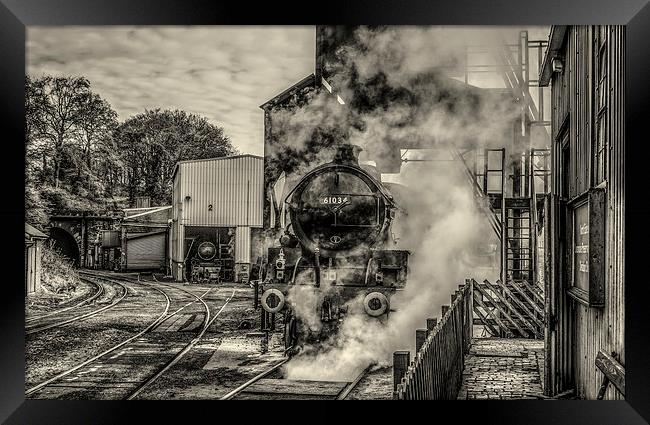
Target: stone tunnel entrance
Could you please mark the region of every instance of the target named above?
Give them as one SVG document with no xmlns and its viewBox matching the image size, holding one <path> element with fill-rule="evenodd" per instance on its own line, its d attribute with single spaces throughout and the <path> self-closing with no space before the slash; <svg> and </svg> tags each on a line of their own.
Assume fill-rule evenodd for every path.
<svg viewBox="0 0 650 425">
<path fill-rule="evenodd" d="M 59 227 L 52 227 L 50 230 L 50 239 L 53 243 L 54 248 L 60 252 L 65 258 L 73 262 L 74 267 L 78 267 L 80 264 L 80 253 L 78 244 L 73 235 L 64 229 Z"/>
</svg>

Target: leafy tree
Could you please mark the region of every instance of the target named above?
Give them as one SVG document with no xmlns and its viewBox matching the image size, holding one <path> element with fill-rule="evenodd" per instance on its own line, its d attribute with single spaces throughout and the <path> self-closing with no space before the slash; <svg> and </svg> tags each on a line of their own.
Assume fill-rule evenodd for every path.
<svg viewBox="0 0 650 425">
<path fill-rule="evenodd" d="M 86 93 L 81 102 L 81 107 L 77 125 L 78 129 L 77 135 L 80 145 L 84 161 L 89 170 L 93 167 L 91 162 L 93 148 L 99 145 L 103 142 L 110 140 L 112 136 L 112 132 L 117 125 L 117 114 L 108 103 L 98 95 L 93 93 Z"/>
<path fill-rule="evenodd" d="M 31 179 L 43 168 L 41 161 L 45 161 L 46 156 L 43 148 L 42 137 L 45 131 L 45 118 L 42 112 L 44 107 L 47 103 L 47 99 L 44 93 L 44 80 L 38 80 L 34 81 L 27 75 L 25 86 L 25 113 L 26 117 L 25 124 L 26 158 L 26 184 L 30 183 Z"/>
<path fill-rule="evenodd" d="M 25 130 L 26 148 L 26 206 L 28 218 L 35 223 L 42 223 L 53 207 L 74 209 L 81 205 L 91 205 L 103 202 L 102 196 L 113 193 L 113 178 L 121 167 L 120 154 L 112 138 L 113 132 L 117 125 L 117 114 L 107 102 L 91 90 L 89 81 L 82 77 L 56 77 L 46 76 L 34 79 L 28 76 L 25 83 L 25 100 L 26 120 Z"/>
<path fill-rule="evenodd" d="M 178 110 L 147 110 L 129 118 L 116 129 L 114 136 L 128 171 L 128 181 L 127 188 L 129 199 L 133 202 L 135 196 L 142 195 L 150 196 L 153 204 L 165 204 L 171 202 L 172 174 L 176 162 L 189 159 L 198 159 L 227 156 L 237 152 L 221 127 L 213 125 L 205 118 Z"/>
<path fill-rule="evenodd" d="M 129 118 L 120 125 L 116 113 L 108 102 L 92 90 L 89 81 L 82 77 L 59 77 L 45 76 L 40 78 L 27 77 L 25 84 L 27 119 L 25 129 L 27 170 L 26 177 L 26 198 L 27 220 L 45 226 L 52 211 L 115 208 L 123 207 L 128 194 L 131 203 L 137 195 L 149 195 L 154 204 L 170 203 L 171 198 L 171 181 L 174 165 L 180 160 L 227 156 L 237 152 L 221 128 L 210 123 L 206 118 L 180 111 L 160 110 L 146 111 Z"/>
<path fill-rule="evenodd" d="M 39 134 L 41 140 L 44 144 L 44 153 L 50 153 L 53 161 L 52 176 L 55 187 L 59 187 L 61 176 L 62 163 L 65 158 L 65 150 L 67 146 L 75 137 L 78 130 L 76 126 L 79 122 L 83 113 L 84 102 L 91 94 L 89 81 L 83 77 L 56 77 L 46 76 L 36 82 L 36 86 L 42 90 L 40 96 L 33 98 L 39 103 L 34 106 L 43 123 L 42 130 Z"/>
<path fill-rule="evenodd" d="M 114 144 L 112 138 L 112 134 L 117 125 L 117 114 L 105 100 L 95 93 L 85 93 L 80 102 L 80 108 L 75 129 L 74 136 L 75 142 L 70 152 L 71 165 L 76 171 L 74 185 L 77 189 L 82 186 L 91 191 L 98 192 L 111 192 L 110 185 L 106 185 L 106 174 L 96 174 L 95 171 L 107 171 L 104 162 L 111 161 L 113 166 L 119 167 L 119 161 L 115 160 Z M 99 170 L 93 170 L 95 166 Z"/>
</svg>

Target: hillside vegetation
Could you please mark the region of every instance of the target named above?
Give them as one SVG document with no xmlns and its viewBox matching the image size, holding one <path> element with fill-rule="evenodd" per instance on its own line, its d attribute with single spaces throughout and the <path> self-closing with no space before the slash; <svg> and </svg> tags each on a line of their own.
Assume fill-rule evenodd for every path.
<svg viewBox="0 0 650 425">
<path fill-rule="evenodd" d="M 92 90 L 91 84 L 85 77 L 45 76 L 34 79 L 28 76 L 26 80 L 26 124 L 25 129 L 26 151 L 26 170 L 25 193 L 26 221 L 37 227 L 46 227 L 52 212 L 94 210 L 115 210 L 133 205 L 136 196 L 150 196 L 152 206 L 169 204 L 171 200 L 172 174 L 175 163 L 181 160 L 221 157 L 238 153 L 222 128 L 210 122 L 206 118 L 179 110 L 146 110 L 120 121 L 117 113 L 108 102 Z"/>
</svg>

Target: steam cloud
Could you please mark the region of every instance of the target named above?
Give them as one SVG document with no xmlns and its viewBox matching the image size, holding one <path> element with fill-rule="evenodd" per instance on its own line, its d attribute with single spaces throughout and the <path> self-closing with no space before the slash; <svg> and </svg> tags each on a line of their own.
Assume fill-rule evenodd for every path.
<svg viewBox="0 0 650 425">
<path fill-rule="evenodd" d="M 365 160 L 380 161 L 396 146 L 414 146 L 448 152 L 457 148 L 480 147 L 502 147 L 512 141 L 513 121 L 521 112 L 519 105 L 509 96 L 488 94 L 476 88 L 467 89 L 463 83 L 451 78 L 465 62 L 465 45 L 484 45 L 490 50 L 502 44 L 498 31 L 483 29 L 393 27 L 381 29 L 360 28 L 356 31 L 353 43 L 340 48 L 330 69 L 333 87 L 347 103 L 343 107 L 326 91 L 308 94 L 308 103 L 297 109 L 291 107 L 277 113 L 273 123 L 282 138 L 282 148 L 311 151 L 308 163 L 295 170 L 298 174 L 332 158 L 332 149 L 312 149 L 315 130 L 363 147 Z M 406 187 L 396 198 L 405 211 L 393 221 L 393 230 L 400 239 L 396 249 L 409 249 L 411 253 L 406 288 L 391 298 L 391 319 L 383 323 L 364 314 L 349 314 L 341 326 L 340 334 L 319 351 L 302 353 L 287 364 L 285 370 L 287 377 L 297 379 L 349 380 L 371 362 L 390 363 L 393 350 L 414 348 L 414 329 L 424 327 L 426 317 L 439 317 L 441 305 L 449 303 L 450 295 L 466 277 L 495 279 L 495 269 L 475 269 L 477 248 L 489 242 L 498 243 L 458 161 L 437 161 L 404 164 L 396 181 Z M 296 284 L 289 292 L 288 299 L 295 306 L 297 315 L 312 329 L 318 329 L 320 318 L 315 307 L 320 301 Z M 361 307 L 364 293 L 349 302 L 350 309 Z"/>
</svg>

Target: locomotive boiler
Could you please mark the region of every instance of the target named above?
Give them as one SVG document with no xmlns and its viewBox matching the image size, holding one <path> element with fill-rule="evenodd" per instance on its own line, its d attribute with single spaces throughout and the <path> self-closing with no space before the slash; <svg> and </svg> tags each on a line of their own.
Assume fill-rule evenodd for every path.
<svg viewBox="0 0 650 425">
<path fill-rule="evenodd" d="M 339 148 L 333 160 L 306 173 L 284 198 L 289 214 L 289 223 L 275 246 L 269 248 L 266 274 L 263 279 L 260 303 L 267 314 L 284 313 L 284 343 L 289 353 L 294 354 L 306 344 L 317 344 L 335 333 L 348 315 L 363 314 L 370 320 L 386 320 L 391 310 L 391 296 L 406 285 L 409 251 L 395 249 L 391 232 L 391 223 L 395 219 L 397 207 L 392 196 L 380 181 L 358 164 L 359 147 L 345 144 Z M 297 296 L 298 291 L 310 293 L 308 305 L 298 305 L 305 297 Z M 309 324 L 304 323 L 305 308 L 313 310 L 306 313 L 312 317 Z M 319 322 L 314 326 L 314 316 Z"/>
</svg>

